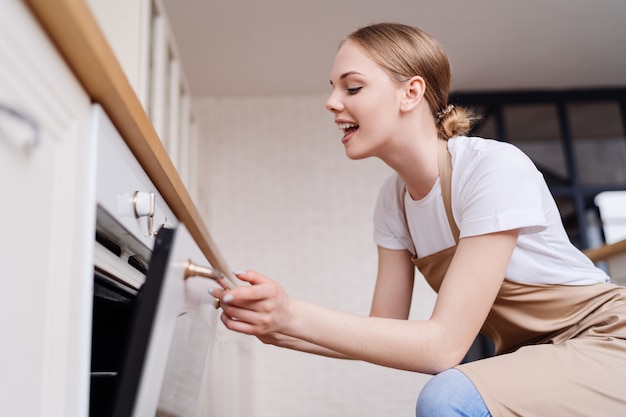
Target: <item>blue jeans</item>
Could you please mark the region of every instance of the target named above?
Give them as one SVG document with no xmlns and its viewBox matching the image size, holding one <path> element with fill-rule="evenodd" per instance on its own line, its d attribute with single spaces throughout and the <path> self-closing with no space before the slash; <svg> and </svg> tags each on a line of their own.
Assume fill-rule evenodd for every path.
<svg viewBox="0 0 626 417">
<path fill-rule="evenodd" d="M 462 372 L 455 369 L 449 369 L 433 377 L 423 388 L 418 398 L 416 408 L 416 417 L 492 417 L 478 391 L 467 377 Z"/>
</svg>

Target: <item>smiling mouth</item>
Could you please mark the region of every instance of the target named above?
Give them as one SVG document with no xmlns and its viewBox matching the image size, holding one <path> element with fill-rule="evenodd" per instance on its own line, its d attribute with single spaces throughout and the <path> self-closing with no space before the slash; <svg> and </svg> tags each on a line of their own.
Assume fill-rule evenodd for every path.
<svg viewBox="0 0 626 417">
<path fill-rule="evenodd" d="M 337 123 L 337 127 L 346 134 L 355 131 L 359 128 L 359 125 L 355 123 Z"/>
</svg>

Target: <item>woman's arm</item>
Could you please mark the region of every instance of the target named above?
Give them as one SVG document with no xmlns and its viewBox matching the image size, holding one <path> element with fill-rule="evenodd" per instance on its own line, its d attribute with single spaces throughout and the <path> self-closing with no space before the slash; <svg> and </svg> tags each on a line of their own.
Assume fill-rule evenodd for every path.
<svg viewBox="0 0 626 417">
<path fill-rule="evenodd" d="M 252 271 L 238 276 L 253 285 L 246 287 L 237 287 L 221 295 L 224 311 L 221 319 L 229 329 L 262 337 L 269 334 L 280 334 L 326 348 L 345 356 L 389 367 L 427 373 L 436 373 L 458 364 L 465 354 L 485 320 L 500 287 L 518 236 L 518 230 L 462 238 L 439 292 L 433 313 L 428 321 L 410 321 L 393 318 L 365 317 L 339 312 L 289 297 L 278 284 Z"/>
<path fill-rule="evenodd" d="M 410 310 L 415 268 L 411 260 L 410 251 L 392 250 L 378 247 L 378 269 L 376 285 L 374 292 L 370 316 L 406 319 Z M 279 333 L 273 333 L 256 336 L 264 343 L 313 354 L 342 359 L 352 359 L 346 355 L 309 342 Z"/>
<path fill-rule="evenodd" d="M 257 335 L 257 338 L 264 343 L 297 351 L 338 359 L 354 359 L 344 354 L 332 350 L 306 341 L 304 340 L 278 333 L 273 333 L 265 335 Z"/>
<path fill-rule="evenodd" d="M 415 267 L 411 259 L 411 253 L 406 250 L 392 250 L 378 247 L 378 268 L 377 279 L 370 314 L 373 317 L 380 317 L 400 319 L 408 319 L 412 297 L 415 275 Z"/>
</svg>

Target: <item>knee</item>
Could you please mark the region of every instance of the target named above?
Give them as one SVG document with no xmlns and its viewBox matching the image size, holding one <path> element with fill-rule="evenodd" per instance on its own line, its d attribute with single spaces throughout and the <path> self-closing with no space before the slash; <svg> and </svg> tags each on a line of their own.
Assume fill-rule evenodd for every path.
<svg viewBox="0 0 626 417">
<path fill-rule="evenodd" d="M 460 372 L 452 369 L 436 375 L 430 379 L 421 391 L 418 397 L 416 407 L 416 417 L 422 417 L 441 416 L 445 415 L 445 408 L 449 406 L 449 399 L 448 394 L 450 394 L 450 385 L 447 381 L 455 376 L 449 373 Z"/>
<path fill-rule="evenodd" d="M 469 379 L 461 372 L 455 369 L 450 369 L 433 377 L 423 388 L 418 398 L 416 406 L 416 417 L 423 417 L 454 416 L 463 415 L 489 415 L 479 394 Z"/>
</svg>

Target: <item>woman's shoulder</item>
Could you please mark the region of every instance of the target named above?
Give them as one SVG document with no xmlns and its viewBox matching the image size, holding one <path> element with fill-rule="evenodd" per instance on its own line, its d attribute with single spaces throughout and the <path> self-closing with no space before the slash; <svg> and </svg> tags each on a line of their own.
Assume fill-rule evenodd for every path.
<svg viewBox="0 0 626 417">
<path fill-rule="evenodd" d="M 398 212 L 402 206 L 401 200 L 402 190 L 404 187 L 404 182 L 397 173 L 394 172 L 386 178 L 380 188 L 376 206 L 377 212 L 386 214 Z"/>
<path fill-rule="evenodd" d="M 524 169 L 536 169 L 535 165 L 525 153 L 513 144 L 496 140 L 479 137 L 468 137 L 462 136 L 449 139 L 449 149 L 452 156 L 453 167 L 466 169 L 491 167 L 495 168 L 506 167 L 510 169 L 516 167 Z"/>
<path fill-rule="evenodd" d="M 487 155 L 493 153 L 518 153 L 523 155 L 522 151 L 514 145 L 510 143 L 501 141 L 494 139 L 472 136 L 460 136 L 449 139 L 449 148 L 451 153 L 469 153 L 477 155 L 482 154 Z"/>
<path fill-rule="evenodd" d="M 389 176 L 385 178 L 381 187 L 380 192 L 382 195 L 383 193 L 387 196 L 399 196 L 401 193 L 404 186 L 404 182 L 396 172 L 392 172 Z"/>
</svg>

